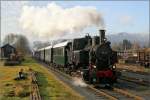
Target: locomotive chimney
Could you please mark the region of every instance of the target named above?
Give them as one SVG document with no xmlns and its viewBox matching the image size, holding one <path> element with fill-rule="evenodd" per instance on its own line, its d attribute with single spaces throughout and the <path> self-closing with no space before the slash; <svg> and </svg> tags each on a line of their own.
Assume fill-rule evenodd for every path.
<svg viewBox="0 0 150 100">
<path fill-rule="evenodd" d="M 105 41 L 105 30 L 103 29 L 104 30 L 99 30 L 100 38 L 100 44 L 103 44 Z"/>
</svg>

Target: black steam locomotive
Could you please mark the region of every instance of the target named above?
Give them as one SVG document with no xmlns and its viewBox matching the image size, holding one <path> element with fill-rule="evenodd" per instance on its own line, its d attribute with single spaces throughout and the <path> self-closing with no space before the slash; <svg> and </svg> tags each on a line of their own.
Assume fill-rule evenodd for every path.
<svg viewBox="0 0 150 100">
<path fill-rule="evenodd" d="M 108 85 L 112 85 L 116 80 L 117 79 L 116 77 L 115 64 L 117 61 L 117 52 L 113 51 L 111 48 L 110 43 L 105 37 L 105 30 L 99 30 L 100 36 L 96 36 L 92 37 L 88 35 L 83 38 L 77 38 L 70 41 L 68 41 L 62 42 L 52 46 L 45 47 L 35 51 L 34 54 L 34 56 L 35 58 L 45 62 L 49 63 L 53 65 L 53 67 L 63 68 L 67 73 L 75 72 L 78 70 L 82 71 L 82 73 L 84 80 L 88 81 L 91 83 L 103 83 Z"/>
</svg>

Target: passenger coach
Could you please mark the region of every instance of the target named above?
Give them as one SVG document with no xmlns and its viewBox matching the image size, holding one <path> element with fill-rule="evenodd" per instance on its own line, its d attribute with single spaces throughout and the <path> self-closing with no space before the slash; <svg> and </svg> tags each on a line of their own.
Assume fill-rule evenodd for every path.
<svg viewBox="0 0 150 100">
<path fill-rule="evenodd" d="M 39 48 L 40 56 L 40 60 L 45 61 L 45 48 L 41 48 L 40 50 Z"/>
<path fill-rule="evenodd" d="M 58 44 L 54 45 L 53 50 L 53 63 L 58 65 L 61 66 L 67 66 L 68 62 L 68 56 L 67 58 L 68 53 L 67 55 L 67 49 L 69 45 L 69 41 L 64 41 L 66 42 L 62 42 Z"/>
<path fill-rule="evenodd" d="M 47 46 L 49 47 L 45 47 L 44 51 L 45 49 L 45 62 L 49 63 L 49 64 L 53 62 L 53 58 L 52 54 L 53 56 L 53 51 L 52 46 Z"/>
</svg>

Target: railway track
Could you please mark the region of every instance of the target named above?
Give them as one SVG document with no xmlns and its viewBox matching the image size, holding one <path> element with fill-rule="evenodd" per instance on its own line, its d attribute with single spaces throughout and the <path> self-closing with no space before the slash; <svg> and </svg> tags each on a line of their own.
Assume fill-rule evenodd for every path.
<svg viewBox="0 0 150 100">
<path fill-rule="evenodd" d="M 86 88 L 94 92 L 94 93 L 97 98 L 97 100 L 107 100 L 105 99 L 114 100 L 144 100 L 143 98 L 134 94 L 133 94 L 126 90 L 124 90 L 120 88 L 115 87 L 111 90 L 106 89 L 96 88 L 92 85 L 90 85 L 88 84 Z M 67 74 L 59 70 L 49 66 L 46 66 L 47 68 L 54 72 L 56 72 L 67 78 L 72 80 L 73 78 Z"/>
<path fill-rule="evenodd" d="M 101 91 L 97 89 L 93 86 L 92 85 L 88 85 L 87 88 L 88 88 L 95 92 L 96 97 L 97 95 L 97 100 L 102 99 L 116 100 L 119 100 L 117 98 L 109 94 L 104 91 Z"/>
<path fill-rule="evenodd" d="M 36 74 L 33 70 L 30 74 L 31 78 L 31 87 L 30 100 L 42 100 L 40 95 L 39 88 L 37 83 Z"/>
<path fill-rule="evenodd" d="M 141 97 L 136 95 L 129 92 L 130 91 L 125 90 L 115 87 L 113 89 L 109 89 L 95 88 L 94 86 L 90 85 L 88 85 L 88 88 L 90 88 L 98 93 L 99 93 L 100 96 L 105 96 L 107 99 L 112 100 L 145 100 Z"/>
<path fill-rule="evenodd" d="M 150 75 L 150 73 L 147 72 L 137 71 L 127 69 L 117 68 L 117 70 L 121 72 L 122 71 L 127 71 L 133 73 L 135 73 L 143 75 Z M 139 65 L 139 67 L 140 67 L 140 66 Z"/>
<path fill-rule="evenodd" d="M 133 94 L 126 90 L 114 87 L 113 90 L 114 91 L 123 95 L 129 98 L 131 98 L 131 100 L 135 99 L 136 100 L 145 100 L 143 98 L 134 94 Z"/>
<path fill-rule="evenodd" d="M 134 83 L 140 85 L 146 86 L 150 86 L 149 84 L 150 84 L 148 81 L 136 79 L 134 78 L 123 76 L 125 77 L 118 78 L 121 80 L 122 80 Z"/>
</svg>

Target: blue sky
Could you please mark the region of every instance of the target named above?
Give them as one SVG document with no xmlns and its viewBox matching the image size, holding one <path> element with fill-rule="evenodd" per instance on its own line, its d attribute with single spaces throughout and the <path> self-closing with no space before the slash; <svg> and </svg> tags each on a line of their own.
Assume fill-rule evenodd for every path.
<svg viewBox="0 0 150 100">
<path fill-rule="evenodd" d="M 118 32 L 123 32 L 147 34 L 149 33 L 149 0 L 144 0 L 146 1 L 55 1 L 55 3 L 63 7 L 64 8 L 71 8 L 77 6 L 92 6 L 96 8 L 98 12 L 102 13 L 105 23 L 105 27 L 108 33 L 113 34 L 120 33 Z M 11 33 L 25 33 L 24 30 L 22 30 L 17 21 L 19 19 L 22 6 L 26 5 L 37 6 L 45 6 L 52 1 L 31 1 L 25 2 L 15 1 L 17 2 L 12 1 L 8 1 L 4 2 L 4 0 L 1 4 L 2 9 L 1 10 L 2 14 L 1 15 L 1 29 L 2 37 L 3 39 L 5 35 Z M 84 32 L 89 32 L 93 33 L 97 32 L 97 29 L 95 27 L 91 27 L 84 30 Z"/>
<path fill-rule="evenodd" d="M 130 32 L 134 33 L 138 32 L 149 32 L 149 1 L 147 0 L 148 1 L 144 0 L 146 1 L 68 1 L 57 1 L 56 3 L 60 5 L 65 8 L 69 8 L 80 5 L 81 6 L 92 6 L 96 7 L 99 12 L 103 14 L 106 26 L 106 30 L 107 28 L 111 33 L 124 32 Z M 44 6 L 51 1 L 41 2 L 37 2 L 33 1 L 29 4 L 31 5 L 40 6 Z M 120 21 L 124 19 L 120 19 L 123 17 L 124 18 L 129 17 L 129 18 L 126 23 Z"/>
</svg>

